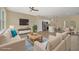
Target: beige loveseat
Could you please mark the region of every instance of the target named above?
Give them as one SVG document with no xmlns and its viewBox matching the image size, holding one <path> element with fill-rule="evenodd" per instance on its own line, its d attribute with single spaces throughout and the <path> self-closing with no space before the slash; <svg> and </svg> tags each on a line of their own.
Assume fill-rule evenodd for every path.
<svg viewBox="0 0 79 59">
<path fill-rule="evenodd" d="M 41 43 L 37 41 L 34 43 L 34 51 L 69 51 L 71 47 L 70 44 L 71 40 L 70 42 L 70 35 L 66 34 L 68 33 L 66 32 L 62 33 L 57 33 L 56 36 L 49 36 L 47 47 L 46 49 L 46 46 Z"/>
</svg>

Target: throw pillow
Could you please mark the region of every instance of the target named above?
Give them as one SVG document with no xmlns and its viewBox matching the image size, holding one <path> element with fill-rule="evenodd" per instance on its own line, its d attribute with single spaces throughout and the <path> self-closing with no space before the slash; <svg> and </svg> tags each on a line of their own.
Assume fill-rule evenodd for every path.
<svg viewBox="0 0 79 59">
<path fill-rule="evenodd" d="M 10 32 L 10 28 L 9 28 L 7 29 L 6 29 L 4 33 L 1 35 L 4 35 L 9 41 L 12 37 Z"/>
<path fill-rule="evenodd" d="M 12 37 L 18 36 L 17 35 L 17 33 L 15 28 L 13 28 L 12 30 L 11 28 L 11 33 Z"/>
</svg>

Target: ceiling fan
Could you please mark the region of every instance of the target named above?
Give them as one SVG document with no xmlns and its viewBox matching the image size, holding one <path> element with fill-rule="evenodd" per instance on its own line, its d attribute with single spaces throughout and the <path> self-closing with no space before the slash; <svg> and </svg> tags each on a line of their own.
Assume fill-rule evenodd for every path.
<svg viewBox="0 0 79 59">
<path fill-rule="evenodd" d="M 36 7 L 29 7 L 31 11 L 40 11 L 37 9 L 34 8 Z"/>
</svg>

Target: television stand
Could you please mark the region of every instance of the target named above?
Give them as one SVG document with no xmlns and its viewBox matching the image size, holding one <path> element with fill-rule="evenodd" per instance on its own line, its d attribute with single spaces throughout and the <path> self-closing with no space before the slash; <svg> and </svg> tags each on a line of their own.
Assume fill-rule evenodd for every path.
<svg viewBox="0 0 79 59">
<path fill-rule="evenodd" d="M 31 28 L 24 28 L 22 29 L 18 29 L 19 35 L 27 34 L 27 33 L 31 32 Z"/>
</svg>

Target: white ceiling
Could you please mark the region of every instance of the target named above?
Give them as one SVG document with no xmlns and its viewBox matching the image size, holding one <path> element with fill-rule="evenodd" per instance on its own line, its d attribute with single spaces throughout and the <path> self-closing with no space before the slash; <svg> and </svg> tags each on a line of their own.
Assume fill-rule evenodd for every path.
<svg viewBox="0 0 79 59">
<path fill-rule="evenodd" d="M 38 15 L 42 16 L 49 17 L 49 18 L 55 16 L 68 16 L 75 15 L 79 15 L 79 7 L 36 7 L 34 8 L 40 10 L 38 11 L 31 12 L 29 8 L 30 7 L 7 7 L 7 9 L 13 11 L 23 13 L 37 16 Z"/>
</svg>

